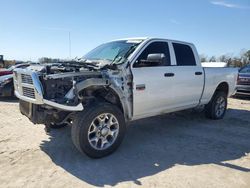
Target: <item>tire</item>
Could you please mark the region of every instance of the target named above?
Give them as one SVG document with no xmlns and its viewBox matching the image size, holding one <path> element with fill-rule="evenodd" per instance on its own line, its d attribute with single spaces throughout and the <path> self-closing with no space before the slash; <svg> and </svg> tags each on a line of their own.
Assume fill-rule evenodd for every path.
<svg viewBox="0 0 250 188">
<path fill-rule="evenodd" d="M 217 91 L 212 98 L 210 102 L 206 105 L 205 109 L 205 113 L 206 117 L 211 119 L 218 120 L 223 118 L 226 112 L 227 106 L 227 95 L 226 93 L 221 91 Z"/>
<path fill-rule="evenodd" d="M 64 127 L 68 125 L 65 123 L 58 124 L 54 123 L 51 123 L 50 126 L 50 128 L 55 129 L 59 129 Z"/>
<path fill-rule="evenodd" d="M 114 105 L 104 102 L 99 103 L 94 103 L 87 106 L 83 111 L 76 114 L 73 120 L 73 124 L 71 130 L 71 135 L 73 143 L 80 152 L 85 154 L 92 158 L 100 158 L 108 155 L 114 152 L 118 148 L 122 141 L 124 137 L 126 130 L 126 126 L 124 116 L 120 109 Z"/>
</svg>

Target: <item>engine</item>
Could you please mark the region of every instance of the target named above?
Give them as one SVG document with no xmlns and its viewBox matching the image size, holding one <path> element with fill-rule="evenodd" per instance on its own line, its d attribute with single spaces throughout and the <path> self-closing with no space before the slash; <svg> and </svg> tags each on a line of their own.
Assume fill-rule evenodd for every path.
<svg viewBox="0 0 250 188">
<path fill-rule="evenodd" d="M 101 78 L 102 76 L 99 70 L 89 68 L 85 68 L 85 67 L 76 62 L 65 62 L 61 63 L 50 64 L 40 65 L 33 65 L 27 68 L 38 73 L 40 82 L 41 82 L 43 89 L 43 98 L 48 100 L 62 104 L 73 104 L 76 102 L 76 98 L 72 96 L 75 95 L 74 90 L 74 85 L 89 78 Z"/>
</svg>

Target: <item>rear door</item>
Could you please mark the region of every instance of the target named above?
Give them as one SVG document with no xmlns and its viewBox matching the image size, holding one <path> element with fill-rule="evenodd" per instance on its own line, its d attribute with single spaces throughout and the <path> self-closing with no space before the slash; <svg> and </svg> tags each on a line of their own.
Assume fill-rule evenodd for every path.
<svg viewBox="0 0 250 188">
<path fill-rule="evenodd" d="M 196 50 L 194 46 L 183 43 L 176 42 L 172 42 L 172 48 L 174 52 L 175 62 L 176 66 L 171 70 L 174 74 L 174 81 L 172 84 L 175 86 L 173 87 L 174 99 L 173 99 L 176 108 L 180 108 L 191 107 L 198 105 L 200 100 L 203 89 L 204 81 L 204 75 L 203 68 L 200 66 L 199 59 L 194 52 Z"/>
</svg>

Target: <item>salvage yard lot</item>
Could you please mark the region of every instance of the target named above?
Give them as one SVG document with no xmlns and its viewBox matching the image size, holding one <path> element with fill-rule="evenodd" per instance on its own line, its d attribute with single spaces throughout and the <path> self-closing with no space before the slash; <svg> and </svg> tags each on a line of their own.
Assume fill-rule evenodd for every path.
<svg viewBox="0 0 250 188">
<path fill-rule="evenodd" d="M 170 114 L 133 122 L 129 127 L 123 143 L 119 149 L 112 155 L 104 158 L 95 160 L 79 153 L 72 144 L 70 136 L 70 127 L 51 131 L 47 136 L 42 125 L 34 125 L 25 117 L 19 113 L 17 100 L 0 101 L 0 187 L 68 187 L 105 186 L 132 187 L 136 186 L 153 187 L 250 187 L 250 100 L 236 99 L 229 99 L 228 112 L 223 120 L 215 121 L 206 119 L 202 113 L 195 113 L 191 111 Z"/>
</svg>

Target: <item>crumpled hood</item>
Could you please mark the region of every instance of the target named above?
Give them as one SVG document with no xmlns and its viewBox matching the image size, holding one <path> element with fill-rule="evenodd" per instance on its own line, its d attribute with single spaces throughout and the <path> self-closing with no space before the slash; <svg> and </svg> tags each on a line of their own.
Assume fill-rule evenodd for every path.
<svg viewBox="0 0 250 188">
<path fill-rule="evenodd" d="M 35 65 L 31 65 L 25 69 L 35 71 L 39 72 L 45 69 L 47 67 L 45 66 L 49 64 L 39 64 Z"/>
</svg>

